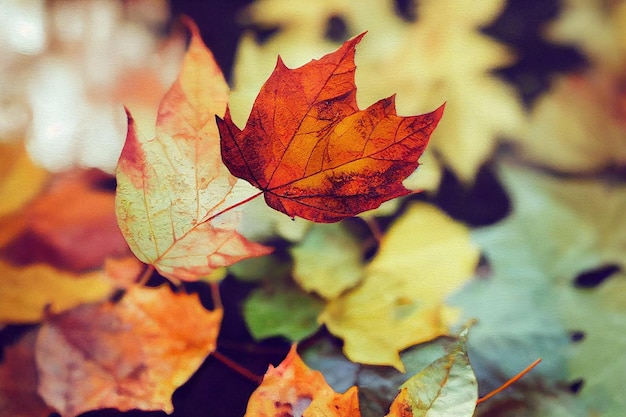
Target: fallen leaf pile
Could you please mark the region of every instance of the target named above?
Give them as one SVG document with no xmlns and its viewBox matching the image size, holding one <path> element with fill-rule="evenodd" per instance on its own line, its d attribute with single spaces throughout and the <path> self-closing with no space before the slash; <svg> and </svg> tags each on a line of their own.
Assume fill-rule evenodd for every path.
<svg viewBox="0 0 626 417">
<path fill-rule="evenodd" d="M 174 20 L 170 48 L 151 46 L 130 59 L 135 44 L 114 51 L 122 57 L 103 70 L 153 54 L 151 64 L 134 66 L 95 86 L 97 69 L 85 67 L 75 89 L 62 89 L 69 101 L 58 109 L 69 120 L 90 125 L 71 132 L 42 120 L 40 110 L 63 71 L 50 70 L 50 80 L 35 75 L 28 96 L 33 104 L 32 133 L 85 138 L 68 146 L 61 160 L 51 154 L 46 167 L 74 166 L 62 172 L 49 172 L 30 159 L 47 151 L 32 140 L 13 140 L 21 119 L 12 130 L 3 125 L 4 100 L 0 111 L 0 416 L 73 416 L 154 412 L 174 415 L 250 416 L 459 417 L 479 416 L 618 417 L 626 406 L 620 387 L 624 371 L 626 223 L 624 61 L 626 1 L 565 0 L 546 25 L 523 21 L 541 2 L 516 15 L 514 1 L 316 1 L 256 0 L 240 12 L 237 20 L 245 26 L 236 55 L 232 92 L 192 18 Z M 93 57 L 99 69 L 111 47 L 136 38 L 120 20 L 163 22 L 163 15 L 146 17 L 143 2 L 104 1 L 77 9 L 78 22 L 110 22 L 102 37 L 71 41 L 82 26 L 50 29 L 58 43 L 36 44 L 37 21 L 64 22 L 72 1 L 54 1 L 22 22 L 21 46 L 1 36 L 0 48 L 13 48 L 42 64 L 55 49 L 62 68 L 69 57 Z M 523 110 L 511 84 L 494 74 L 500 67 L 528 61 L 511 42 L 489 36 L 497 31 L 528 32 L 542 41 L 574 46 L 587 58 L 587 66 L 557 73 L 547 88 Z M 98 154 L 88 144 L 105 134 L 109 144 L 117 140 L 110 123 L 101 129 L 90 117 L 95 110 L 100 120 L 120 120 L 127 133 L 114 176 L 88 166 L 106 166 L 112 154 Z M 479 227 L 469 219 L 496 206 L 501 216 Z M 96 107 L 72 111 L 83 98 L 85 85 L 91 85 Z M 191 35 L 182 63 L 174 52 L 183 44 L 176 34 L 185 26 Z M 542 364 L 510 387 L 507 382 L 539 357 Z M 180 72 L 167 92 L 167 70 L 172 65 Z M 31 58 L 8 56 L 7 70 Z M 110 103 L 125 97 L 125 108 Z M 159 65 L 167 49 L 173 54 Z"/>
</svg>

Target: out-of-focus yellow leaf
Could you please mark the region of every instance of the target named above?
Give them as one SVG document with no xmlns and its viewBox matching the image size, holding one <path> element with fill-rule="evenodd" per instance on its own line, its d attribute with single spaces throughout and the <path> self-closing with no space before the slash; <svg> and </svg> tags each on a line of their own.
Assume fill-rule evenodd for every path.
<svg viewBox="0 0 626 417">
<path fill-rule="evenodd" d="M 101 272 L 93 272 L 80 275 L 61 271 L 45 264 L 35 264 L 24 266 L 14 266 L 0 259 L 0 323 L 32 323 L 41 320 L 46 309 L 53 313 L 58 313 L 82 303 L 97 301 L 103 299 L 112 292 L 112 282 Z"/>
<path fill-rule="evenodd" d="M 369 34 L 363 41 L 356 56 L 357 67 L 356 80 L 360 88 L 357 94 L 359 105 L 368 105 L 379 98 L 397 93 L 398 114 L 420 114 L 435 108 L 440 102 L 447 101 L 446 112 L 425 153 L 434 152 L 464 181 L 471 182 L 479 167 L 494 151 L 497 136 L 510 136 L 522 126 L 523 114 L 513 90 L 490 74 L 491 69 L 509 64 L 511 57 L 505 47 L 479 32 L 479 28 L 491 22 L 503 8 L 504 0 L 474 2 L 470 0 L 419 1 L 417 8 L 418 19 L 414 22 L 406 22 L 394 12 L 394 2 L 389 0 L 369 0 L 357 2 L 346 0 L 299 1 L 289 0 L 261 0 L 252 4 L 244 18 L 262 27 L 280 27 L 267 42 L 257 45 L 251 32 L 243 35 L 238 51 L 234 72 L 235 84 L 229 105 L 235 122 L 242 124 L 246 119 L 257 92 L 275 64 L 278 53 L 289 67 L 301 65 L 313 56 L 319 56 L 337 48 L 325 36 L 330 18 L 340 16 L 347 24 L 346 38 L 367 30 Z M 415 188 L 432 189 L 435 175 L 428 173 L 423 184 L 416 181 Z M 437 159 L 432 157 L 433 162 L 420 166 L 419 171 L 439 170 Z"/>
<path fill-rule="evenodd" d="M 399 356 L 399 351 L 416 344 L 434 339 L 449 332 L 449 326 L 458 318 L 458 312 L 444 304 L 445 298 L 473 274 L 480 254 L 470 241 L 469 231 L 465 226 L 454 221 L 434 207 L 424 203 L 416 203 L 393 225 L 382 240 L 380 250 L 366 269 L 366 274 L 360 286 L 329 302 L 319 319 L 334 334 L 344 339 L 344 352 L 349 359 L 362 363 L 393 366 L 400 370 L 405 370 Z"/>
<path fill-rule="evenodd" d="M 598 0 L 565 0 L 562 15 L 547 29 L 547 37 L 554 42 L 577 47 L 589 58 L 590 65 L 579 73 L 562 75 L 553 83 L 552 89 L 544 94 L 532 109 L 527 126 L 522 130 L 517 144 L 524 158 L 556 170 L 569 173 L 594 173 L 626 166 L 626 93 L 623 87 L 625 81 L 626 65 L 626 1 L 609 2 Z"/>
<path fill-rule="evenodd" d="M 361 278 L 363 274 L 361 247 L 356 237 L 352 236 L 342 223 L 333 224 L 317 224 L 313 226 L 303 240 L 293 247 L 290 251 L 294 259 L 294 267 L 293 276 L 303 289 L 314 292 L 326 298 L 334 298 L 347 289 L 355 285 Z"/>
<path fill-rule="evenodd" d="M 596 71 L 591 71 L 581 74 L 572 74 L 560 77 L 554 84 L 552 90 L 541 97 L 532 109 L 528 123 L 517 143 L 518 150 L 523 157 L 533 162 L 562 172 L 575 173 L 581 172 L 592 173 L 626 165 L 626 101 L 620 103 L 620 98 L 615 79 L 611 78 L 609 74 Z M 626 100 L 626 95 L 621 99 Z"/>
<path fill-rule="evenodd" d="M 0 217 L 4 216 L 21 208 L 30 200 L 38 194 L 41 190 L 47 177 L 47 172 L 43 169 L 35 165 L 30 159 L 26 151 L 22 142 L 12 142 L 10 143 L 0 143 Z"/>
</svg>

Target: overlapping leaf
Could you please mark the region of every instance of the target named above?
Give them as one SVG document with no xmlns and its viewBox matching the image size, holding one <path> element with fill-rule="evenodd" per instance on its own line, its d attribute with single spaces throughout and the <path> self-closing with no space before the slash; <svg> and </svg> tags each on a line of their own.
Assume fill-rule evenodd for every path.
<svg viewBox="0 0 626 417">
<path fill-rule="evenodd" d="M 129 115 L 128 135 L 117 168 L 117 182 L 116 208 L 119 225 L 132 250 L 139 259 L 155 266 L 160 273 L 173 279 L 194 280 L 208 275 L 217 268 L 231 264 L 241 259 L 268 253 L 269 249 L 249 241 L 236 231 L 238 216 L 235 211 L 222 212 L 250 196 L 250 189 L 230 175 L 221 160 L 218 134 L 214 117 L 224 113 L 228 96 L 228 88 L 222 75 L 210 52 L 203 43 L 196 28 L 190 23 L 192 30 L 192 40 L 184 61 L 180 75 L 161 103 L 158 116 L 156 138 L 149 140 L 144 139 L 137 130 L 133 120 Z"/>
<path fill-rule="evenodd" d="M 459 341 L 452 351 L 446 355 L 436 360 L 403 384 L 400 392 L 390 407 L 390 411 L 387 417 L 471 417 L 474 413 L 478 396 L 476 379 L 468 358 L 465 345 L 466 334 Z"/>
<path fill-rule="evenodd" d="M 288 69 L 279 57 L 274 71 L 261 89 L 245 127 L 242 131 L 235 125 L 228 110 L 223 119 L 218 119 L 222 145 L 223 160 L 233 175 L 246 180 L 262 191 L 269 206 L 292 217 L 298 216 L 317 222 L 334 222 L 377 207 L 383 202 L 410 193 L 401 183 L 418 167 L 418 160 L 424 149 L 443 112 L 443 107 L 422 116 L 400 117 L 396 115 L 394 96 L 380 100 L 364 110 L 359 110 L 356 101 L 355 69 L 354 58 L 356 45 L 364 35 L 359 35 L 334 52 L 295 69 Z"/>
<path fill-rule="evenodd" d="M 222 317 L 222 310 L 206 311 L 196 295 L 174 294 L 165 286 L 158 288 L 131 288 L 119 303 L 86 304 L 49 319 L 40 330 L 37 339 L 36 356 L 39 373 L 39 394 L 65 417 L 75 416 L 88 410 L 111 407 L 126 410 L 137 408 L 147 410 L 164 410 L 169 413 L 173 410 L 171 396 L 174 390 L 185 382 L 215 348 Z"/>
<path fill-rule="evenodd" d="M 300 358 L 294 344 L 287 357 L 275 368 L 271 365 L 264 377 L 262 384 L 254 391 L 248 403 L 245 417 L 280 417 L 286 415 L 308 417 L 324 416 L 331 417 L 360 417 L 359 404 L 356 387 L 351 388 L 343 394 L 335 393 L 326 383 L 323 376 L 320 372 L 309 369 Z"/>
<path fill-rule="evenodd" d="M 492 154 L 499 136 L 513 135 L 522 125 L 524 114 L 512 88 L 489 72 L 511 63 L 511 55 L 504 46 L 480 32 L 480 28 L 489 24 L 500 12 L 505 4 L 502 0 L 483 1 L 478 4 L 470 0 L 423 1 L 407 3 L 419 18 L 409 22 L 398 15 L 396 3 L 390 0 L 374 0 L 355 2 L 348 0 L 325 0 L 313 2 L 285 0 L 258 0 L 251 5 L 244 17 L 249 22 L 264 28 L 280 28 L 263 42 L 257 42 L 253 33 L 245 33 L 240 42 L 236 60 L 234 93 L 229 104 L 235 121 L 244 121 L 259 88 L 271 70 L 277 53 L 290 65 L 301 65 L 313 56 L 319 56 L 334 49 L 338 38 L 353 36 L 367 29 L 368 33 L 357 56 L 359 101 L 367 103 L 398 91 L 398 110 L 403 114 L 416 114 L 433 108 L 443 101 L 447 101 L 446 115 L 424 156 L 421 170 L 429 173 L 413 185 L 417 188 L 432 189 L 438 187 L 440 170 L 438 159 L 442 159 L 464 182 L 471 182 L 479 168 Z M 329 31 L 329 22 L 340 22 L 336 32 Z"/>
<path fill-rule="evenodd" d="M 332 333 L 344 339 L 344 351 L 347 357 L 356 362 L 393 366 L 401 370 L 405 369 L 397 352 L 418 343 L 428 341 L 449 332 L 449 326 L 456 320 L 458 311 L 445 305 L 444 299 L 473 274 L 478 261 L 478 249 L 471 244 L 467 227 L 453 221 L 434 207 L 423 203 L 415 203 L 391 228 L 384 237 L 377 255 L 365 269 L 365 276 L 358 287 L 330 301 L 319 318 Z"/>
</svg>

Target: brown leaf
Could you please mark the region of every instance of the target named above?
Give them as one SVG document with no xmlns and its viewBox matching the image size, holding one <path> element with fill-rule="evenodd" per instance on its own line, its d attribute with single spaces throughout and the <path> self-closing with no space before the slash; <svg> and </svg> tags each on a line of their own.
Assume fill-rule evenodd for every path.
<svg viewBox="0 0 626 417">
<path fill-rule="evenodd" d="M 27 334 L 16 344 L 5 349 L 3 362 L 0 366 L 0 416 L 23 417 L 47 417 L 53 410 L 47 406 L 37 393 L 37 374 L 34 351 L 35 343 L 35 332 L 33 331 Z"/>
<path fill-rule="evenodd" d="M 64 417 L 77 415 L 88 410 L 110 407 L 126 410 L 135 408 L 147 410 L 164 410 L 171 414 L 173 407 L 170 399 L 174 390 L 185 382 L 197 369 L 215 347 L 223 312 L 220 308 L 210 312 L 203 308 L 196 295 L 174 294 L 167 286 L 157 288 L 132 288 L 117 305 L 110 302 L 84 305 L 52 318 L 41 328 L 37 340 L 36 355 L 40 378 L 39 392 L 46 402 L 57 409 Z"/>
</svg>

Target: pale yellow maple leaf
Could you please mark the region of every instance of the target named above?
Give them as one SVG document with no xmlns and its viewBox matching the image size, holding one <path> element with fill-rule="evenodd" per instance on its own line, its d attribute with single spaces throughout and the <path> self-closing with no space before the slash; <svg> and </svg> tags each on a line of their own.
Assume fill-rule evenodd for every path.
<svg viewBox="0 0 626 417">
<path fill-rule="evenodd" d="M 523 117 L 518 101 L 512 90 L 489 74 L 492 69 L 509 63 L 512 57 L 503 46 L 479 32 L 478 28 L 487 24 L 497 16 L 504 4 L 502 0 L 493 0 L 476 3 L 467 0 L 421 1 L 417 12 L 420 17 L 416 22 L 407 22 L 394 13 L 393 1 L 368 0 L 361 2 L 327 0 L 314 2 L 286 0 L 259 0 L 246 11 L 245 19 L 262 27 L 278 26 L 282 29 L 262 45 L 256 44 L 251 33 L 244 34 L 238 49 L 234 73 L 235 85 L 230 104 L 234 121 L 244 121 L 259 88 L 271 71 L 279 53 L 288 66 L 297 66 L 334 49 L 336 45 L 324 38 L 329 18 L 340 15 L 347 23 L 348 37 L 368 30 L 368 35 L 357 50 L 356 82 L 359 87 L 357 97 L 360 105 L 367 105 L 383 97 L 397 93 L 398 114 L 414 114 L 429 111 L 447 101 L 446 113 L 432 139 L 419 171 L 439 171 L 438 161 L 431 154 L 437 154 L 464 181 L 471 182 L 479 167 L 493 153 L 497 135 L 510 135 L 518 129 Z M 439 182 L 432 180 L 434 174 L 428 173 L 423 184 L 418 181 L 410 186 L 417 188 L 434 189 Z"/>
<path fill-rule="evenodd" d="M 625 82 L 626 64 L 626 1 L 609 2 L 598 0 L 566 0 L 561 16 L 546 29 L 546 38 L 558 44 L 577 46 L 588 58 L 591 64 L 584 71 L 559 76 L 554 82 L 551 89 L 538 100 L 530 113 L 527 124 L 518 138 L 517 147 L 524 158 L 562 172 L 599 172 L 626 164 L 626 95 L 622 86 Z"/>
<path fill-rule="evenodd" d="M 360 243 L 341 222 L 331 224 L 319 224 L 313 225 L 302 241 L 293 246 L 290 250 L 294 262 L 293 275 L 294 279 L 306 291 L 315 292 L 325 298 L 334 298 L 347 289 L 355 285 L 361 278 L 363 274 L 363 255 Z"/>
<path fill-rule="evenodd" d="M 444 304 L 445 298 L 473 274 L 480 254 L 470 241 L 469 230 L 463 225 L 452 220 L 438 209 L 425 203 L 414 203 L 401 218 L 395 222 L 383 238 L 379 252 L 366 268 L 362 283 L 354 289 L 328 302 L 319 319 L 333 334 L 344 339 L 344 352 L 350 360 L 362 363 L 393 366 L 400 370 L 405 370 L 398 352 L 413 345 L 431 340 L 449 332 L 449 327 L 458 317 L 458 311 Z"/>
</svg>

